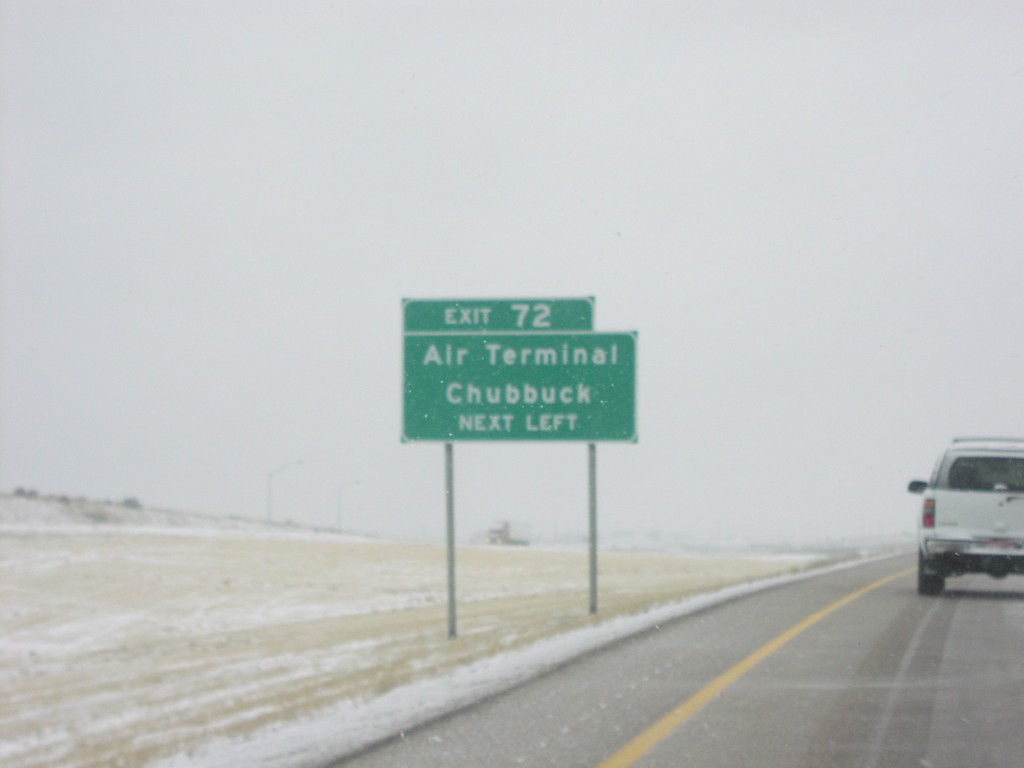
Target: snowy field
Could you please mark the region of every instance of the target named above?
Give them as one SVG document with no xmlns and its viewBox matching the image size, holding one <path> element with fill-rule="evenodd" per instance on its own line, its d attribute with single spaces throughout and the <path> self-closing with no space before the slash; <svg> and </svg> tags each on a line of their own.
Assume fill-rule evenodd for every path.
<svg viewBox="0 0 1024 768">
<path fill-rule="evenodd" d="M 721 589 L 750 590 L 750 581 L 800 571 L 818 559 L 601 552 L 600 560 L 600 614 L 589 617 L 587 553 L 526 548 L 464 547 L 457 551 L 458 639 L 447 638 L 446 554 L 443 545 L 397 543 L 98 503 L 0 496 L 0 764 L 9 768 L 144 766 L 314 766 L 445 709 L 498 689 L 574 654 L 699 606 L 703 595 Z"/>
</svg>

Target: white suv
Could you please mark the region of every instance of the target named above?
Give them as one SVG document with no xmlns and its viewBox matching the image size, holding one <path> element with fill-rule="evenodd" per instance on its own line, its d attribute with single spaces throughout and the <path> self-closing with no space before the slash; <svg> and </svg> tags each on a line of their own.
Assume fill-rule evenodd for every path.
<svg viewBox="0 0 1024 768">
<path fill-rule="evenodd" d="M 957 438 L 940 458 L 929 481 L 912 481 L 907 489 L 911 492 L 923 494 L 923 505 L 918 524 L 919 563 L 918 590 L 920 594 L 937 595 L 943 590 L 946 578 L 970 572 L 986 573 L 995 578 L 1002 578 L 1011 573 L 1024 575 L 1024 439 L 998 438 Z"/>
</svg>

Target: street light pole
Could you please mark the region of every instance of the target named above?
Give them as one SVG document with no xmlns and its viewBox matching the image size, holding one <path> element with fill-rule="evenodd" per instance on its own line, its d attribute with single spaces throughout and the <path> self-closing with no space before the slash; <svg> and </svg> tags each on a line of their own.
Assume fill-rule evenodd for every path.
<svg viewBox="0 0 1024 768">
<path fill-rule="evenodd" d="M 359 480 L 354 480 L 346 483 L 339 487 L 337 494 L 337 529 L 341 531 L 343 491 L 347 488 L 361 485 Z"/>
<path fill-rule="evenodd" d="M 274 476 L 294 466 L 300 465 L 304 462 L 300 459 L 288 463 L 276 469 L 269 472 L 267 476 L 267 500 L 266 505 L 267 509 L 266 514 L 268 522 L 272 521 L 272 486 Z"/>
</svg>

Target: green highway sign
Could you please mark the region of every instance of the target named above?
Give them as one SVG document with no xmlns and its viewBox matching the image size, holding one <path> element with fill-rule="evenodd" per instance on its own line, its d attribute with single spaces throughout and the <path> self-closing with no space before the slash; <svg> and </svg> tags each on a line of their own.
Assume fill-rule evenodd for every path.
<svg viewBox="0 0 1024 768">
<path fill-rule="evenodd" d="M 569 332 L 523 332 L 513 333 L 447 333 L 407 332 L 404 336 L 404 388 L 403 441 L 477 441 L 500 440 L 575 441 L 636 441 L 636 333 Z M 479 308 L 485 304 L 497 311 L 503 302 L 473 302 L 456 302 L 460 307 Z"/>
<path fill-rule="evenodd" d="M 636 332 L 605 333 L 593 331 L 594 298 L 469 300 L 403 299 L 403 441 L 436 441 L 445 443 L 446 521 L 448 561 L 448 637 L 456 637 L 455 602 L 454 441 L 580 441 L 588 444 L 590 557 L 590 613 L 597 612 L 596 445 L 598 441 L 636 441 Z"/>
<path fill-rule="evenodd" d="M 552 299 L 438 300 L 403 299 L 403 326 L 406 333 L 432 333 L 515 332 L 590 331 L 593 327 L 594 299 L 587 298 Z"/>
</svg>

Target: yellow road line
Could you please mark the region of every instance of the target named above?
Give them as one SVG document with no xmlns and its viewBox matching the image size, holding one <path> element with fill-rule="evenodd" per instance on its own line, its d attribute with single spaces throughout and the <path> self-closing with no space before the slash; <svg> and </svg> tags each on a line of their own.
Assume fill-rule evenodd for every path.
<svg viewBox="0 0 1024 768">
<path fill-rule="evenodd" d="M 601 764 L 598 768 L 627 768 L 632 765 L 729 686 L 762 661 L 774 653 L 791 640 L 818 622 L 864 595 L 890 582 L 914 572 L 913 568 L 882 578 L 841 598 L 804 619 L 779 635 L 714 679 L 694 695 L 687 699 Z"/>
</svg>

